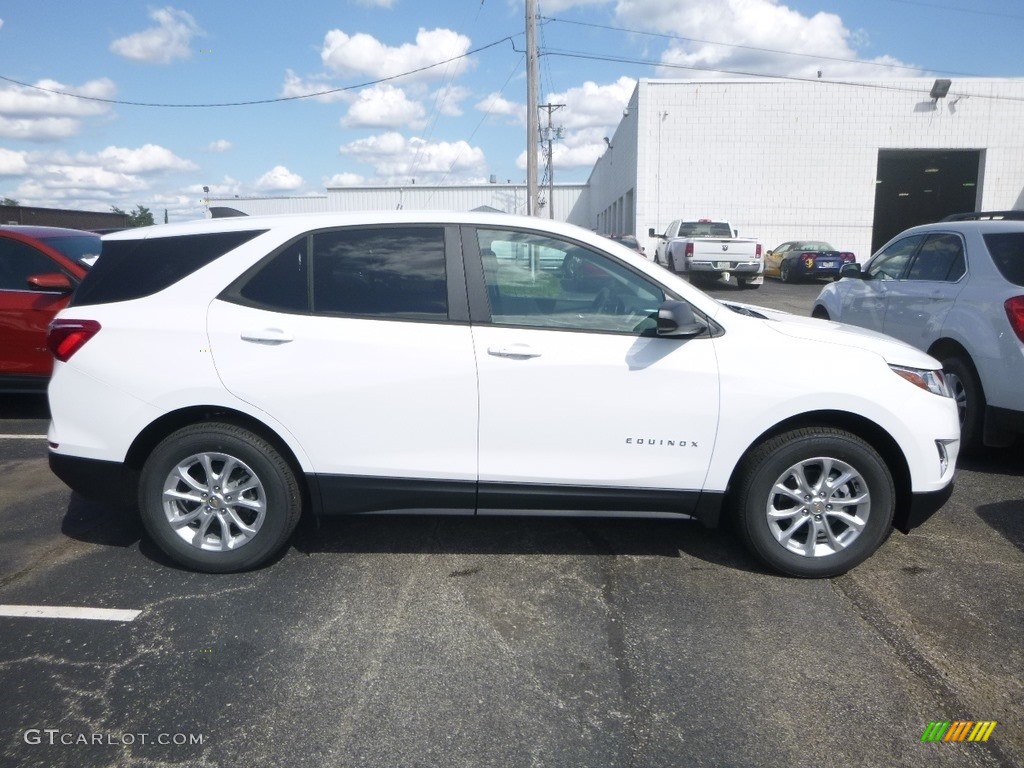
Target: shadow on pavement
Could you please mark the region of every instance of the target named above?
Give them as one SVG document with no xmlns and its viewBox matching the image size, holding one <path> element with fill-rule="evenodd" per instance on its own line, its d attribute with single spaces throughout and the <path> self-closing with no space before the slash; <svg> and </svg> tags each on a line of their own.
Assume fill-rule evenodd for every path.
<svg viewBox="0 0 1024 768">
<path fill-rule="evenodd" d="M 1024 552 L 1024 499 L 1018 499 L 983 505 L 977 508 L 977 514 L 984 522 L 1003 536 L 1020 550 Z"/>
<path fill-rule="evenodd" d="M 61 532 L 65 535 L 79 541 L 107 546 L 128 547 L 139 541 L 142 535 L 142 528 L 136 513 L 131 508 L 119 508 L 90 501 L 76 493 L 73 493 L 61 525 Z"/>
</svg>

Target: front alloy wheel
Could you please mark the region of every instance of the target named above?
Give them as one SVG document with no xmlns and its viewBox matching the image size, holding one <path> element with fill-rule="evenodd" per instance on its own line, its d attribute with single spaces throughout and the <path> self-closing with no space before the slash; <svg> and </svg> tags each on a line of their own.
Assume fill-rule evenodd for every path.
<svg viewBox="0 0 1024 768">
<path fill-rule="evenodd" d="M 882 457 L 868 444 L 851 433 L 827 427 L 811 427 L 782 434 L 754 448 L 741 465 L 734 482 L 733 511 L 740 536 L 755 555 L 772 568 L 798 577 L 824 577 L 840 575 L 869 557 L 887 537 L 893 521 L 895 492 L 893 479 Z"/>
</svg>

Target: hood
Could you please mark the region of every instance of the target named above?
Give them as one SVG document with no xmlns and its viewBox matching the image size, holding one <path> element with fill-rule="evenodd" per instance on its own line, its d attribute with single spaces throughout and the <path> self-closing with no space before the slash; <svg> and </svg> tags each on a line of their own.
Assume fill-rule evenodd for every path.
<svg viewBox="0 0 1024 768">
<path fill-rule="evenodd" d="M 922 369 L 938 369 L 942 366 L 936 359 L 924 352 L 904 342 L 882 333 L 852 325 L 818 319 L 753 305 L 728 302 L 727 306 L 738 307 L 742 314 L 760 319 L 766 327 L 785 336 L 858 348 L 881 355 L 888 363 Z"/>
</svg>

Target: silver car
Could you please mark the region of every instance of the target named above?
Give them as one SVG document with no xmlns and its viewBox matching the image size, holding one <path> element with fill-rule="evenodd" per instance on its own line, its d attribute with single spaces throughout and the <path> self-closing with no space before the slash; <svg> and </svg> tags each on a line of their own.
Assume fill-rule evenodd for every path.
<svg viewBox="0 0 1024 768">
<path fill-rule="evenodd" d="M 956 215 L 941 222 L 913 227 L 893 238 L 865 263 L 844 265 L 842 279 L 824 287 L 815 301 L 812 316 L 874 329 L 910 343 L 940 360 L 959 407 L 964 451 L 976 451 L 982 446 L 1006 446 L 1024 431 L 1024 211 Z"/>
</svg>

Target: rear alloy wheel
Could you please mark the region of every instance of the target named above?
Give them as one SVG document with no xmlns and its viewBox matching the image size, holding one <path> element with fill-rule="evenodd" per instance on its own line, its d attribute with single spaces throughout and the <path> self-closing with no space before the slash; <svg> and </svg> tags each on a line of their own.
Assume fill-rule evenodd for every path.
<svg viewBox="0 0 1024 768">
<path fill-rule="evenodd" d="M 140 481 L 139 504 L 142 522 L 153 540 L 167 555 L 185 567 L 208 572 L 230 572 L 246 570 L 262 564 L 282 548 L 297 524 L 301 510 L 301 495 L 293 470 L 272 445 L 241 427 L 229 424 L 195 424 L 173 433 L 160 443 L 145 462 Z"/>
<path fill-rule="evenodd" d="M 895 492 L 892 477 L 882 457 L 870 445 L 849 432 L 825 427 L 800 429 L 780 435 L 756 447 L 740 467 L 733 499 L 735 519 L 740 536 L 751 551 L 768 566 L 787 574 L 800 577 L 828 577 L 840 575 L 867 559 L 889 535 L 894 512 Z"/>
<path fill-rule="evenodd" d="M 795 282 L 795 276 L 792 274 L 790 265 L 788 261 L 783 261 L 780 265 L 780 280 L 785 283 Z"/>
<path fill-rule="evenodd" d="M 940 358 L 949 389 L 957 405 L 961 431 L 961 451 L 966 454 L 977 453 L 983 446 L 983 426 L 986 403 L 980 382 L 973 366 L 967 359 L 954 355 Z"/>
</svg>

